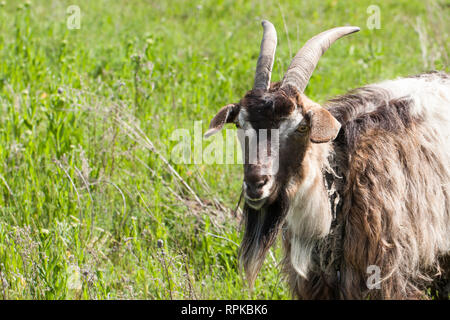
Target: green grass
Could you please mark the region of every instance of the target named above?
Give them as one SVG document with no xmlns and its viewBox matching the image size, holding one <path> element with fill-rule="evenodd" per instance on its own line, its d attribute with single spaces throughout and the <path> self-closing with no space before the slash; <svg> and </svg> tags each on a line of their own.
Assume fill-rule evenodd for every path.
<svg viewBox="0 0 450 320">
<path fill-rule="evenodd" d="M 262 30 L 259 20 L 266 18 L 277 26 L 279 41 L 272 81 L 280 80 L 293 55 L 308 38 L 330 27 L 348 24 L 360 26 L 362 31 L 338 41 L 322 58 L 305 93 L 321 103 L 332 96 L 371 82 L 436 69 L 448 71 L 448 38 L 450 6 L 448 1 L 269 1 L 78 1 L 0 1 L 0 299 L 184 299 L 289 299 L 289 292 L 280 274 L 281 250 L 278 246 L 268 258 L 253 290 L 249 289 L 237 266 L 237 250 L 241 235 L 238 222 L 231 214 L 239 197 L 242 175 L 240 165 L 181 165 L 170 162 L 170 153 L 176 142 L 169 140 L 173 130 L 183 128 L 193 131 L 194 121 L 203 120 L 203 128 L 222 105 L 239 100 L 252 84 Z M 370 30 L 366 27 L 367 7 L 372 4 L 380 5 L 382 29 Z M 68 30 L 66 9 L 73 3 L 81 8 L 81 30 Z M 168 159 L 179 179 L 163 159 Z"/>
</svg>

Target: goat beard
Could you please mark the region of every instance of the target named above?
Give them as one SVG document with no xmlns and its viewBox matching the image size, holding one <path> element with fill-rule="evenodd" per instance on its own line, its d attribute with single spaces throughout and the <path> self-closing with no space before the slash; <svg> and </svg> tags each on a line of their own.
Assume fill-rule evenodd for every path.
<svg viewBox="0 0 450 320">
<path fill-rule="evenodd" d="M 307 280 L 312 260 L 312 253 L 318 242 L 329 234 L 332 217 L 330 210 L 327 193 L 322 184 L 302 191 L 298 188 L 280 193 L 276 200 L 256 211 L 245 203 L 243 213 L 243 219 L 245 230 L 239 253 L 239 258 L 241 265 L 244 269 L 249 285 L 252 287 L 264 261 L 268 251 L 274 243 L 281 228 L 284 230 L 285 268 L 295 270 L 296 275 Z"/>
<path fill-rule="evenodd" d="M 284 223 L 288 207 L 288 200 L 286 194 L 279 194 L 277 199 L 257 210 L 252 208 L 245 203 L 243 213 L 243 221 L 245 229 L 239 252 L 239 261 L 245 272 L 248 283 L 252 287 L 264 261 L 268 251 L 275 241 L 280 230 Z"/>
</svg>

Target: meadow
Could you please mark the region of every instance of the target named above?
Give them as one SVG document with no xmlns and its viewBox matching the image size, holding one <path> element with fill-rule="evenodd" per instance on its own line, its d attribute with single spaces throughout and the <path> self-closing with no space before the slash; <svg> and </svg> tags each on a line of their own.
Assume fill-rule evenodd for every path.
<svg viewBox="0 0 450 320">
<path fill-rule="evenodd" d="M 237 266 L 237 252 L 241 236 L 237 206 L 241 190 L 242 170 L 241 165 L 205 164 L 179 164 L 171 160 L 171 151 L 176 143 L 170 136 L 178 128 L 194 131 L 194 121 L 202 121 L 203 132 L 216 111 L 225 104 L 238 101 L 252 85 L 262 32 L 260 21 L 268 18 L 278 29 L 278 45 L 272 81 L 280 81 L 292 58 L 304 42 L 317 33 L 332 27 L 344 25 L 360 25 L 361 31 L 337 42 L 322 58 L 306 90 L 307 96 L 319 102 L 368 83 L 433 70 L 449 70 L 450 3 L 446 0 L 428 1 L 413 0 L 365 1 L 232 1 L 228 0 L 168 1 L 107 0 L 91 1 L 12 1 L 0 1 L 0 299 L 289 299 L 290 295 L 281 273 L 281 245 L 272 249 L 252 290 Z M 379 28 L 368 28 L 373 4 L 379 8 Z M 79 28 L 69 27 L 73 17 L 69 5 L 76 5 L 80 10 Z"/>
</svg>

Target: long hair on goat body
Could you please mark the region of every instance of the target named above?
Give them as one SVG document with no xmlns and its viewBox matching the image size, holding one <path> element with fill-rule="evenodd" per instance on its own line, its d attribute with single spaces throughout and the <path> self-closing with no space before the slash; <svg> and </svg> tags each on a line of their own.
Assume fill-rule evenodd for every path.
<svg viewBox="0 0 450 320">
<path fill-rule="evenodd" d="M 288 187 L 281 200 L 259 212 L 250 208 L 244 208 L 245 233 L 240 253 L 240 258 L 250 282 L 254 280 L 269 248 L 274 242 L 278 233 L 282 229 L 285 253 L 284 266 L 294 296 L 307 299 L 362 298 L 387 299 L 424 298 L 424 289 L 442 274 L 449 270 L 439 262 L 450 253 L 450 82 L 448 74 L 433 73 L 375 84 L 358 89 L 328 102 L 326 106 L 331 113 L 342 125 L 339 135 L 332 143 L 313 144 L 311 151 L 304 155 L 302 167 L 306 167 L 309 175 L 313 172 L 315 177 L 308 186 L 301 186 L 290 192 Z M 325 182 L 324 176 L 332 170 L 332 183 L 340 199 L 335 219 L 332 219 L 332 205 L 329 200 L 330 184 Z M 367 283 L 370 265 L 380 270 L 380 281 L 370 289 Z"/>
</svg>

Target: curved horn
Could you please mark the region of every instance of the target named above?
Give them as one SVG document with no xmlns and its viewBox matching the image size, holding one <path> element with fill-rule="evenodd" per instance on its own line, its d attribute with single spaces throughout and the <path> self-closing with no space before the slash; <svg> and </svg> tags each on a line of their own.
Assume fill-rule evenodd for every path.
<svg viewBox="0 0 450 320">
<path fill-rule="evenodd" d="M 270 83 L 271 74 L 272 70 L 275 52 L 277 41 L 277 37 L 275 28 L 272 23 L 264 19 L 262 22 L 263 30 L 264 28 L 261 44 L 260 52 L 257 64 L 253 89 L 259 89 L 268 90 Z"/>
<path fill-rule="evenodd" d="M 281 88 L 291 85 L 298 89 L 302 93 L 306 87 L 311 76 L 320 58 L 333 43 L 340 38 L 346 35 L 359 31 L 360 27 L 347 26 L 349 27 L 337 27 L 323 32 L 315 36 L 306 42 L 306 43 L 298 52 L 292 61 L 283 79 Z"/>
</svg>

